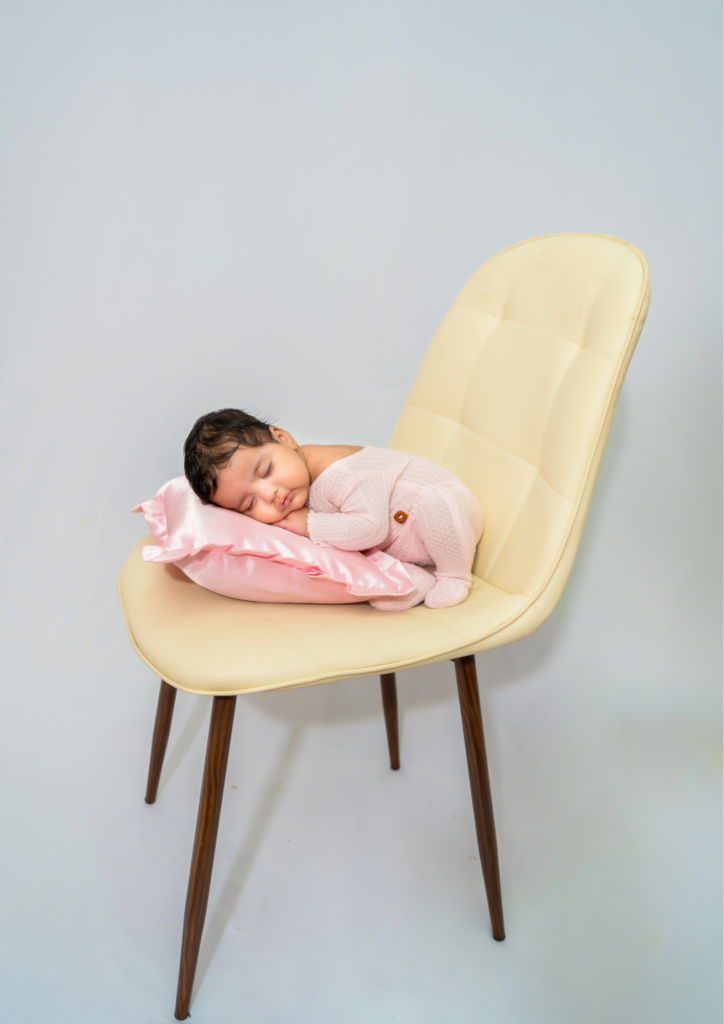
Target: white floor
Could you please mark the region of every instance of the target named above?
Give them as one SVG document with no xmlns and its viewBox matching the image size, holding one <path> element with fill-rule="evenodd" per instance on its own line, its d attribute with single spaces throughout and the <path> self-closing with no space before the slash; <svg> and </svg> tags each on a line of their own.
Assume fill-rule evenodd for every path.
<svg viewBox="0 0 724 1024">
<path fill-rule="evenodd" d="M 402 769 L 390 772 L 377 679 L 239 699 L 210 904 L 191 1016 L 199 1022 L 350 1022 L 572 1024 L 630 1022 L 718 1024 L 720 1016 L 719 760 L 696 722 L 678 718 L 676 686 L 663 672 L 655 709 L 646 679 L 599 677 L 584 650 L 562 658 L 559 635 L 576 625 L 570 602 L 528 641 L 478 658 L 499 836 L 507 936 L 501 945 L 491 938 L 477 852 L 452 666 L 445 664 L 401 675 Z M 172 1020 L 182 915 L 209 711 L 206 700 L 180 693 L 159 798 L 152 808 L 142 802 L 157 686 L 117 628 L 105 667 L 58 657 L 58 670 L 7 700 L 2 727 L 5 787 L 0 978 L 3 1020 L 158 1024 Z"/>
</svg>

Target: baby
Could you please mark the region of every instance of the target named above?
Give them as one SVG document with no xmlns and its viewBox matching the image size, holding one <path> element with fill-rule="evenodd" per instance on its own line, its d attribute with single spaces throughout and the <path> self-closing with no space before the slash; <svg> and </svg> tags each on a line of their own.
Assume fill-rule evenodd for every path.
<svg viewBox="0 0 724 1024">
<path fill-rule="evenodd" d="M 316 544 L 360 552 L 375 547 L 402 561 L 417 588 L 408 595 L 377 598 L 369 603 L 383 611 L 404 610 L 424 601 L 429 608 L 445 608 L 464 602 L 471 586 L 471 565 L 483 527 L 482 514 L 471 492 L 449 471 L 425 459 L 386 449 L 337 445 L 298 445 L 290 434 L 237 409 L 224 409 L 199 418 L 184 444 L 185 472 L 191 486 L 202 502 L 214 504 L 311 539 Z M 421 566 L 434 566 L 432 575 Z"/>
</svg>

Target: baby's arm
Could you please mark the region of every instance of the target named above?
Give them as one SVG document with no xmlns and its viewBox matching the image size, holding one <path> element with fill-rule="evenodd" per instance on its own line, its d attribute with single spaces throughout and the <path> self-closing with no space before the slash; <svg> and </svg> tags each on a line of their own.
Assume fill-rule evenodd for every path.
<svg viewBox="0 0 724 1024">
<path fill-rule="evenodd" d="M 315 542 L 345 550 L 363 551 L 381 544 L 389 534 L 389 489 L 385 478 L 372 475 L 365 475 L 353 483 L 339 499 L 339 512 L 308 512 L 308 535 Z M 335 496 L 330 495 L 324 496 L 336 504 Z"/>
<path fill-rule="evenodd" d="M 307 537 L 318 543 L 344 550 L 362 551 L 375 546 L 386 538 L 388 531 L 388 511 L 385 503 L 384 512 L 368 508 L 363 511 L 326 513 L 315 513 L 306 508 L 293 511 L 274 525 L 297 535 Z"/>
</svg>

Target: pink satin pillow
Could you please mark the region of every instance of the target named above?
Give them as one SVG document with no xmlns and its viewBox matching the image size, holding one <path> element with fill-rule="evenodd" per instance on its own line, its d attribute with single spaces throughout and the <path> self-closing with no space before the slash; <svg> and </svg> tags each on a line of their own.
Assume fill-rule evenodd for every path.
<svg viewBox="0 0 724 1024">
<path fill-rule="evenodd" d="M 310 540 L 274 526 L 259 523 L 238 513 L 202 503 L 193 492 L 185 477 L 178 477 L 165 484 L 154 498 L 135 507 L 132 512 L 141 512 L 159 546 L 143 547 L 143 560 L 161 563 L 173 562 L 191 579 L 205 588 L 225 596 L 252 601 L 282 603 L 353 603 L 384 595 L 404 595 L 415 587 L 400 561 L 374 549 L 366 555 L 317 545 Z"/>
</svg>

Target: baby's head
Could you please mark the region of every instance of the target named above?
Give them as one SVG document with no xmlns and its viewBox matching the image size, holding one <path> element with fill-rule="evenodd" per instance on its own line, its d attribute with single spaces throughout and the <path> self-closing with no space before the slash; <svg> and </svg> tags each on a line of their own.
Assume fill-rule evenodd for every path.
<svg viewBox="0 0 724 1024">
<path fill-rule="evenodd" d="M 184 470 L 191 487 L 204 504 L 213 504 L 245 514 L 258 521 L 269 524 L 277 522 L 305 505 L 309 493 L 310 477 L 304 456 L 293 438 L 286 432 L 238 409 L 224 409 L 203 416 L 197 420 L 184 444 Z"/>
</svg>

